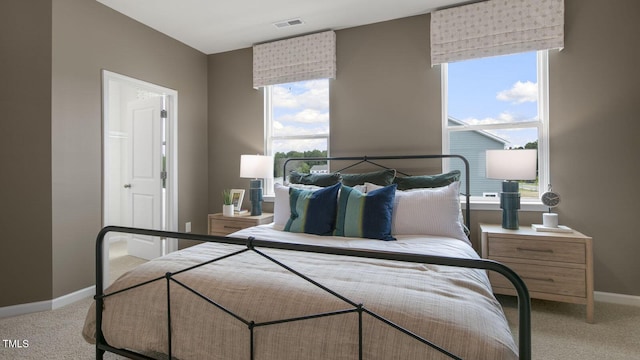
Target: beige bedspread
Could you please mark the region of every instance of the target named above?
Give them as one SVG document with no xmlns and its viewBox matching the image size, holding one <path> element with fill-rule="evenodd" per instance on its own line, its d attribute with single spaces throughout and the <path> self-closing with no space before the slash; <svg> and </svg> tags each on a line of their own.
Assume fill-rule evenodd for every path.
<svg viewBox="0 0 640 360">
<path fill-rule="evenodd" d="M 517 350 L 500 305 L 495 299 L 484 271 L 449 267 L 264 249 L 263 251 L 368 309 L 396 323 L 465 359 L 517 359 Z M 349 304 L 321 290 L 254 253 L 248 252 L 175 276 L 178 280 L 196 289 L 244 319 L 258 323 L 352 308 Z M 250 359 L 250 333 L 247 325 L 172 282 L 171 286 L 172 342 L 173 356 L 179 359 Z M 353 313 L 322 318 L 255 328 L 255 359 L 283 360 L 290 359 L 358 359 L 358 315 Z M 105 299 L 103 329 L 106 340 L 112 346 L 133 349 L 140 352 L 167 353 L 166 281 L 163 280 Z M 396 242 L 373 240 L 309 236 L 302 238 L 276 230 L 268 225 L 236 232 L 237 237 L 255 236 L 260 239 L 326 244 L 334 246 L 477 258 L 477 254 L 465 243 L 459 240 L 420 236 L 399 236 Z M 363 318 L 364 359 L 438 359 L 446 357 L 414 339 L 365 314 Z M 235 245 L 201 244 L 149 262 L 124 275 L 108 289 L 107 293 L 241 249 Z M 88 313 L 83 333 L 86 340 L 93 343 L 95 336 L 95 310 L 93 306 Z"/>
</svg>

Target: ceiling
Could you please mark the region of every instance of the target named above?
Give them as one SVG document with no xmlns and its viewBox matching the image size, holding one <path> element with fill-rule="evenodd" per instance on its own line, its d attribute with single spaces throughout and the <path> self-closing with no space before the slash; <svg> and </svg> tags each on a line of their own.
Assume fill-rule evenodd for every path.
<svg viewBox="0 0 640 360">
<path fill-rule="evenodd" d="M 259 43 L 326 30 L 335 30 L 427 13 L 433 10 L 469 2 L 469 0 L 134 0 L 96 0 L 101 3 L 158 31 L 182 42 L 206 54 L 218 53 L 252 46 Z M 285 21 L 299 18 L 304 24 L 281 28 L 277 28 L 274 23 Z"/>
</svg>

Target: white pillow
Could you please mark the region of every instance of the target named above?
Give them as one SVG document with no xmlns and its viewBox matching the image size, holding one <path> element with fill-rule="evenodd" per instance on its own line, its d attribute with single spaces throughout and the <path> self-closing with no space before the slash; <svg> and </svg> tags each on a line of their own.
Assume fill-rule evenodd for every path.
<svg viewBox="0 0 640 360">
<path fill-rule="evenodd" d="M 274 203 L 274 229 L 283 230 L 291 215 L 289 196 L 289 187 L 294 187 L 301 189 L 317 190 L 322 187 L 312 185 L 292 184 L 285 186 L 275 182 L 274 187 L 275 198 Z"/>
<path fill-rule="evenodd" d="M 459 182 L 455 182 L 445 187 L 416 189 L 396 192 L 392 222 L 392 235 L 431 235 L 451 237 L 469 242 L 461 222 L 461 210 L 459 196 Z"/>
<path fill-rule="evenodd" d="M 371 191 L 383 188 L 384 186 L 379 185 L 371 183 L 365 182 L 365 184 L 363 185 L 358 185 L 364 187 L 364 192 L 363 190 L 359 190 L 364 193 L 371 192 Z"/>
</svg>

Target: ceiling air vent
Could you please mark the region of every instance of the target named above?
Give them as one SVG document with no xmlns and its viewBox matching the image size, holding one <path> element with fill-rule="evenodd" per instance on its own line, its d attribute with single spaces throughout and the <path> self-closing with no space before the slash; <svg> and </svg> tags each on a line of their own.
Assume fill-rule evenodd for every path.
<svg viewBox="0 0 640 360">
<path fill-rule="evenodd" d="M 273 24 L 276 28 L 280 29 L 288 27 L 300 25 L 304 24 L 304 22 L 300 19 L 290 19 L 292 20 L 288 20 L 277 22 Z"/>
</svg>

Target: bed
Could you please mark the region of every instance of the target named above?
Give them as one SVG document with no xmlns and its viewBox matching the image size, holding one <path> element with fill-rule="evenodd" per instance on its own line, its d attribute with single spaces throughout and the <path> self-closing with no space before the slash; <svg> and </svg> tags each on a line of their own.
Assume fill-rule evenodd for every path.
<svg viewBox="0 0 640 360">
<path fill-rule="evenodd" d="M 96 246 L 96 301 L 88 313 L 83 332 L 85 339 L 96 344 L 96 358 L 108 351 L 133 358 L 222 359 L 497 359 L 530 359 L 530 306 L 526 286 L 513 271 L 498 263 L 479 259 L 464 232 L 469 223 L 468 184 L 466 189 L 467 215 L 464 222 L 459 203 L 459 181 L 432 188 L 397 191 L 398 185 L 380 185 L 342 173 L 340 183 L 326 186 L 305 183 L 277 188 L 273 223 L 242 230 L 225 237 L 219 237 L 107 226 L 100 232 Z M 106 290 L 102 291 L 102 243 L 107 232 L 124 232 L 207 241 L 151 261 L 125 274 Z M 519 296 L 519 341 L 516 345 L 499 303 L 493 296 L 485 269 L 499 272 L 513 282 Z M 392 160 L 398 157 L 331 158 L 331 160 L 365 161 Z M 332 198 L 336 213 L 308 210 L 321 205 L 325 208 Z M 323 228 L 323 216 L 335 218 L 330 235 Z M 400 159 L 440 159 L 440 155 L 422 155 Z M 429 219 L 414 221 L 421 211 L 431 211 Z M 343 185 L 350 180 L 363 183 L 351 186 Z M 389 216 L 389 222 L 367 219 L 367 215 L 379 220 Z"/>
</svg>

